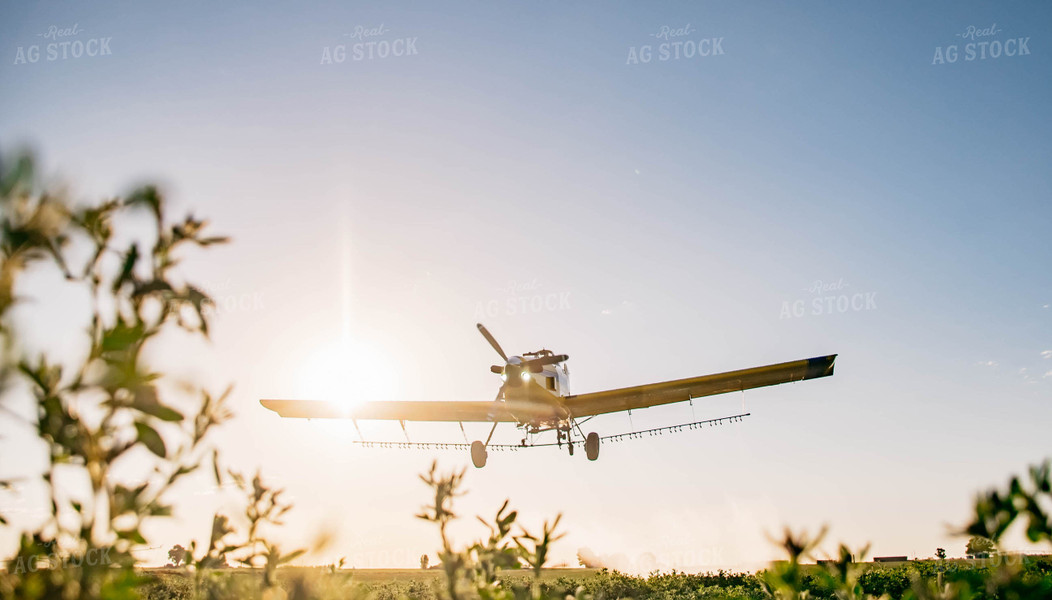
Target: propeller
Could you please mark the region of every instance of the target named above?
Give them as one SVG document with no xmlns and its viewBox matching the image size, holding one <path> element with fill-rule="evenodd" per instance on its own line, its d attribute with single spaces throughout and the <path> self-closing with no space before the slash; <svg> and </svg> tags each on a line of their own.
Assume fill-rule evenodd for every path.
<svg viewBox="0 0 1052 600">
<path fill-rule="evenodd" d="M 485 327 L 482 323 L 478 323 L 477 326 L 480 332 L 494 349 L 506 363 L 508 360 L 507 356 L 495 339 Z"/>
<path fill-rule="evenodd" d="M 490 368 L 491 372 L 498 374 L 504 374 L 508 365 L 514 365 L 523 369 L 527 369 L 533 373 L 538 373 L 542 372 L 544 366 L 555 364 L 568 360 L 569 356 L 564 354 L 558 355 L 541 356 L 527 360 L 523 360 L 522 357 L 516 356 L 509 358 L 495 339 L 482 323 L 477 323 L 477 328 L 493 348 L 501 357 L 506 362 L 505 366 L 493 365 Z M 503 384 L 498 394 L 498 399 L 504 390 Z"/>
</svg>

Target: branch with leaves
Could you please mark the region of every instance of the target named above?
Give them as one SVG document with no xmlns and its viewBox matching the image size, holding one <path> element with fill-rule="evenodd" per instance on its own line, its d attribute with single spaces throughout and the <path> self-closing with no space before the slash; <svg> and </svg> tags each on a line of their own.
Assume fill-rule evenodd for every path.
<svg viewBox="0 0 1052 600">
<path fill-rule="evenodd" d="M 43 572 L 33 568 L 0 589 L 4 597 L 20 597 L 28 589 L 53 589 L 56 593 L 86 598 L 99 597 L 112 580 L 135 580 L 133 550 L 146 544 L 142 529 L 145 519 L 170 516 L 172 508 L 165 499 L 167 491 L 211 457 L 204 438 L 231 415 L 224 404 L 230 390 L 216 396 L 201 388 L 190 388 L 190 394 L 197 397 L 196 409 L 188 416 L 161 395 L 158 385 L 164 376 L 144 361 L 144 349 L 164 331 L 173 326 L 207 339 L 209 298 L 200 288 L 177 279 L 174 270 L 185 247 L 205 248 L 225 242 L 227 238 L 204 235 L 208 223 L 190 216 L 173 223 L 168 220 L 164 196 L 154 187 L 143 187 L 127 197 L 76 207 L 65 194 L 42 190 L 32 156 L 23 153 L 10 161 L 0 159 L 0 344 L 4 350 L 0 371 L 0 416 L 31 428 L 47 449 L 47 467 L 39 477 L 47 491 L 51 508 L 47 522 L 37 531 L 23 533 L 15 564 L 30 565 L 44 550 L 77 560 L 78 568 Z M 61 274 L 73 298 L 79 289 L 92 308 L 81 342 L 87 347 L 81 360 L 58 362 L 45 354 L 31 355 L 23 347 L 19 323 L 12 322 L 14 308 L 28 301 L 20 284 L 30 272 L 43 272 L 50 268 Z M 117 235 L 116 221 L 144 216 L 150 222 L 149 235 L 131 239 Z M 149 466 L 136 483 L 119 478 L 114 473 L 134 456 Z M 17 390 L 28 389 L 36 408 L 28 423 L 14 406 L 22 397 Z M 105 550 L 106 565 L 84 560 Z M 78 477 L 87 482 L 86 489 L 75 486 Z"/>
<path fill-rule="evenodd" d="M 439 556 L 445 576 L 444 596 L 451 600 L 475 596 L 487 600 L 506 600 L 524 598 L 539 600 L 543 598 L 574 598 L 574 594 L 561 590 L 543 590 L 539 583 L 540 574 L 547 561 L 551 547 L 563 535 L 555 533 L 561 517 L 544 522 L 540 536 L 533 535 L 517 523 L 518 512 L 509 508 L 509 500 L 503 503 L 491 522 L 480 517 L 476 517 L 489 531 L 489 536 L 460 551 L 454 550 L 448 535 L 448 526 L 457 517 L 452 508 L 453 499 L 462 494 L 463 470 L 442 474 L 437 472 L 437 463 L 433 463 L 429 472 L 421 476 L 422 481 L 433 490 L 435 500 L 416 517 L 438 524 L 442 546 Z M 500 576 L 503 571 L 520 569 L 525 566 L 531 569 L 533 577 L 528 586 L 504 580 Z M 512 532 L 516 526 L 519 532 Z"/>
</svg>

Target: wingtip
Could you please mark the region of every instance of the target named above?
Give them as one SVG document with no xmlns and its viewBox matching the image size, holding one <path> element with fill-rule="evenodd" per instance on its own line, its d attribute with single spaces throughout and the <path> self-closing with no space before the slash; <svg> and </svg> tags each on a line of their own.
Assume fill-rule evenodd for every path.
<svg viewBox="0 0 1052 600">
<path fill-rule="evenodd" d="M 808 360 L 807 376 L 806 379 L 825 377 L 833 375 L 834 371 L 837 354 L 832 354 L 813 358 Z"/>
</svg>

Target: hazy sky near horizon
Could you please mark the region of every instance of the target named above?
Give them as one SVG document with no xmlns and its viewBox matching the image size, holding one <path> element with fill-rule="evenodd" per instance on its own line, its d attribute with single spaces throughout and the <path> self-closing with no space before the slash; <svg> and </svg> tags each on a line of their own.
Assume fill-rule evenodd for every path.
<svg viewBox="0 0 1052 600">
<path fill-rule="evenodd" d="M 947 536 L 947 524 L 963 523 L 974 493 L 1047 456 L 1052 409 L 1052 185 L 1052 7 L 1043 2 L 865 3 L 556 3 L 118 2 L 0 4 L 0 150 L 30 145 L 51 172 L 87 200 L 122 192 L 145 180 L 161 183 L 178 210 L 208 217 L 232 245 L 187 258 L 183 269 L 220 301 L 213 343 L 202 347 L 174 340 L 156 358 L 179 374 L 222 386 L 233 382 L 236 417 L 216 438 L 231 464 L 287 487 L 297 504 L 280 539 L 305 544 L 324 526 L 339 535 L 332 548 L 306 563 L 345 557 L 356 567 L 409 566 L 437 548 L 437 534 L 412 517 L 428 496 L 417 476 L 432 463 L 470 469 L 460 515 L 490 514 L 508 497 L 532 526 L 562 511 L 566 537 L 555 561 L 572 563 L 579 547 L 645 568 L 649 552 L 663 568 L 753 567 L 779 555 L 764 533 L 831 525 L 829 542 L 872 543 L 872 554 L 963 555 L 964 540 Z M 347 393 L 377 399 L 490 400 L 500 381 L 487 370 L 496 357 L 473 326 L 481 319 L 510 353 L 546 348 L 570 355 L 571 386 L 580 393 L 839 352 L 835 377 L 814 381 L 597 419 L 589 424 L 603 435 L 750 410 L 744 423 L 605 446 L 597 463 L 549 450 L 492 454 L 485 470 L 471 469 L 468 454 L 356 449 L 351 424 L 282 420 L 257 404 L 264 397 L 305 398 Z M 233 502 L 202 478 L 180 489 L 177 518 L 152 528 L 162 548 L 142 553 L 145 562 L 162 563 L 170 545 L 208 534 L 212 512 Z M 48 348 L 76 313 L 58 283 L 40 277 L 29 335 Z M 5 423 L 0 430 L 1 471 L 34 472 L 31 439 Z M 32 489 L 0 498 L 0 511 L 27 525 L 42 514 Z M 461 441 L 456 425 L 409 425 L 414 440 Z M 354 45 L 377 42 L 404 50 L 400 56 L 356 59 Z M 49 60 L 47 44 L 70 41 L 97 54 Z M 401 440 L 398 424 L 362 424 L 370 439 Z M 0 534 L 0 555 L 12 552 L 15 537 L 11 528 Z M 709 53 L 672 58 L 679 41 Z M 465 517 L 458 539 L 468 542 L 478 531 Z M 351 365 L 333 351 L 349 335 Z M 508 425 L 500 440 L 518 440 Z"/>
</svg>

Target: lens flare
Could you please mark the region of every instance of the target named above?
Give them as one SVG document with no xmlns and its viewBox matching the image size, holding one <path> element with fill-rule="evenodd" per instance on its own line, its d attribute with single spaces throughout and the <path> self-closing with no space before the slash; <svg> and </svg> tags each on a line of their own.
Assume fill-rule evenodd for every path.
<svg viewBox="0 0 1052 600">
<path fill-rule="evenodd" d="M 398 378 L 391 359 L 379 348 L 351 338 L 345 338 L 322 346 L 312 353 L 298 371 L 297 383 L 298 395 L 306 399 L 322 400 L 334 403 L 349 414 L 357 404 L 366 401 L 389 401 L 397 399 Z"/>
</svg>

